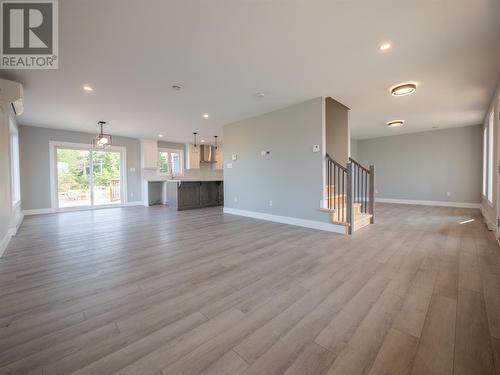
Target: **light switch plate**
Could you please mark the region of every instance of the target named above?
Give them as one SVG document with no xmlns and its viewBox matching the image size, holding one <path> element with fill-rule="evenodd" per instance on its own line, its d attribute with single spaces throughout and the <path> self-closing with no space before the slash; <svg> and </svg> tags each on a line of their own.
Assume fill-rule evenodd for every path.
<svg viewBox="0 0 500 375">
<path fill-rule="evenodd" d="M 320 145 L 313 145 L 313 152 L 316 153 L 320 151 Z"/>
<path fill-rule="evenodd" d="M 131 167 L 130 170 L 131 173 L 133 173 L 137 170 L 133 167 Z"/>
<path fill-rule="evenodd" d="M 227 165 L 226 165 L 228 169 L 231 169 L 233 167 L 232 163 L 227 163 Z"/>
<path fill-rule="evenodd" d="M 236 161 L 238 157 L 237 154 L 232 154 L 232 160 L 235 161 Z"/>
</svg>

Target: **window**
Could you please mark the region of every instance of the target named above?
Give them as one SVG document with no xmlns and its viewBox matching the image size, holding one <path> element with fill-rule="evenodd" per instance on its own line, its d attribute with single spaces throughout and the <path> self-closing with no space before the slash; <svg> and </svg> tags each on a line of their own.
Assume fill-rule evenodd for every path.
<svg viewBox="0 0 500 375">
<path fill-rule="evenodd" d="M 160 173 L 169 174 L 173 176 L 183 175 L 183 151 L 174 149 L 159 149 L 159 159 Z"/>
<path fill-rule="evenodd" d="M 12 205 L 13 207 L 19 203 L 21 199 L 20 185 L 19 148 L 19 139 L 17 129 L 11 119 L 10 124 L 10 158 L 11 180 L 11 191 Z"/>
<path fill-rule="evenodd" d="M 488 169 L 488 127 L 484 127 L 483 132 L 483 177 L 482 192 L 483 196 L 487 197 Z"/>
<path fill-rule="evenodd" d="M 489 118 L 488 131 L 488 138 L 489 142 L 488 153 L 488 201 L 492 203 L 493 201 L 493 181 L 494 165 L 493 161 L 494 141 L 494 112 L 492 111 Z"/>
<path fill-rule="evenodd" d="M 488 119 L 488 125 L 484 127 L 483 134 L 483 194 L 488 200 L 491 204 L 493 201 L 493 182 L 494 164 L 493 160 L 494 144 L 494 112 L 492 111 Z"/>
</svg>

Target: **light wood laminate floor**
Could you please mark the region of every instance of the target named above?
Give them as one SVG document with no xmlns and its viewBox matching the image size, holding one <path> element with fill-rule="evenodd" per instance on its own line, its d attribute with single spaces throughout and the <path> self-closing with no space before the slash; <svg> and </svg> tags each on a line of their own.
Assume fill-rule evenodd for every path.
<svg viewBox="0 0 500 375">
<path fill-rule="evenodd" d="M 361 230 L 351 237 L 224 214 L 220 208 L 178 212 L 162 207 L 119 208 L 27 217 L 0 262 L 0 374 L 126 374 L 295 375 L 488 374 L 500 374 L 500 252 L 494 236 L 486 228 L 477 210 L 393 205 L 377 205 L 376 224 Z"/>
</svg>

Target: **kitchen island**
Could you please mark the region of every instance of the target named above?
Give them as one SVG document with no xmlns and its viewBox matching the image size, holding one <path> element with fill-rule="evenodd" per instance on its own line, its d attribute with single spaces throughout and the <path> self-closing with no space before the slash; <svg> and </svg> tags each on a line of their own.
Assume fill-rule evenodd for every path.
<svg viewBox="0 0 500 375">
<path fill-rule="evenodd" d="M 223 205 L 224 196 L 223 189 L 223 180 L 167 180 L 167 203 L 169 207 L 177 208 L 178 211 L 184 210 Z"/>
</svg>

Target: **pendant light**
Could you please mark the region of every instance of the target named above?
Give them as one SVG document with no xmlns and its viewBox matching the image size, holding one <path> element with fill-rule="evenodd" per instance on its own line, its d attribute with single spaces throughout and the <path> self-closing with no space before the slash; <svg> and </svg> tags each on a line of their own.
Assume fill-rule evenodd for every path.
<svg viewBox="0 0 500 375">
<path fill-rule="evenodd" d="M 196 140 L 197 135 L 198 133 L 197 132 L 193 132 L 194 138 L 194 147 L 197 147 Z"/>
<path fill-rule="evenodd" d="M 218 148 L 217 143 L 217 140 L 218 136 L 214 136 L 215 142 L 214 140 L 215 150 L 219 149 Z"/>
<path fill-rule="evenodd" d="M 98 124 L 100 128 L 100 131 L 93 140 L 93 147 L 96 148 L 106 148 L 111 146 L 112 144 L 112 135 L 103 133 L 103 128 L 106 123 L 105 121 L 99 121 Z"/>
</svg>

